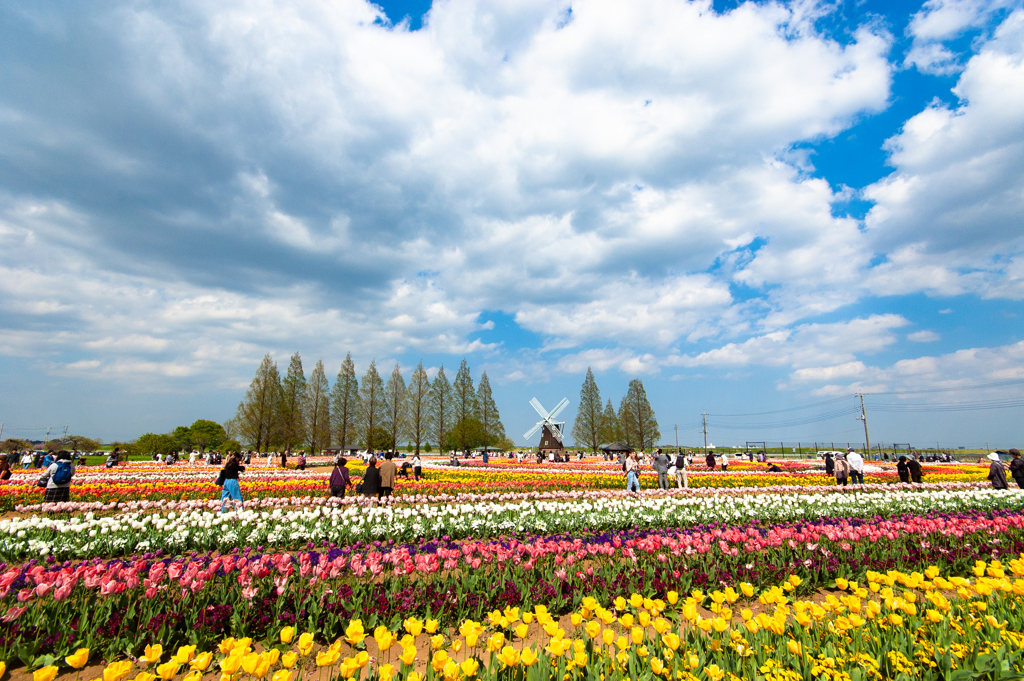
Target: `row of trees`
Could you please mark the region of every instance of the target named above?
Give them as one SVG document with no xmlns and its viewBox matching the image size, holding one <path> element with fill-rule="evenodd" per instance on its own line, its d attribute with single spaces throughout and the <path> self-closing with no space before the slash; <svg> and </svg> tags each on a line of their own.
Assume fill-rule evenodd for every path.
<svg viewBox="0 0 1024 681">
<path fill-rule="evenodd" d="M 199 419 L 190 426 L 178 426 L 171 433 L 163 434 L 146 433 L 132 443 L 114 443 L 118 449 L 124 449 L 130 454 L 165 454 L 198 449 L 205 453 L 208 449 L 223 451 L 238 451 L 240 447 L 238 443 L 228 438 L 225 428 L 217 422 L 206 419 Z"/>
<path fill-rule="evenodd" d="M 69 435 L 65 437 L 45 442 L 43 449 L 50 452 L 63 450 L 86 451 L 96 451 L 102 446 L 102 440 L 95 439 L 77 435 Z M 9 438 L 0 443 L 0 452 L 8 453 L 33 449 L 33 443 L 19 438 Z"/>
<path fill-rule="evenodd" d="M 269 354 L 265 356 L 234 418 L 226 424 L 229 432 L 260 452 L 278 448 L 291 450 L 306 446 L 314 453 L 330 447 L 362 446 L 372 450 L 395 449 L 403 442 L 409 443 L 418 452 L 432 441 L 444 449 L 468 450 L 480 446 L 503 448 L 514 446 L 506 436 L 486 372 L 481 375 L 479 386 L 475 387 L 467 362 L 464 358 L 452 383 L 441 366 L 432 382 L 420 361 L 407 384 L 397 363 L 385 383 L 373 360 L 360 382 L 350 352 L 342 363 L 332 388 L 328 381 L 322 360 L 317 362 L 310 377 L 306 379 L 299 352 L 291 357 L 286 375 L 282 378 L 276 364 Z"/>
<path fill-rule="evenodd" d="M 588 367 L 587 374 L 581 389 L 579 406 L 572 430 L 572 437 L 578 445 L 588 447 L 595 453 L 599 445 L 618 441 L 635 449 L 649 449 L 654 447 L 661 438 L 656 417 L 648 399 L 642 381 L 638 379 L 631 380 L 626 393 L 622 398 L 617 413 L 610 398 L 604 404 L 592 370 Z"/>
</svg>

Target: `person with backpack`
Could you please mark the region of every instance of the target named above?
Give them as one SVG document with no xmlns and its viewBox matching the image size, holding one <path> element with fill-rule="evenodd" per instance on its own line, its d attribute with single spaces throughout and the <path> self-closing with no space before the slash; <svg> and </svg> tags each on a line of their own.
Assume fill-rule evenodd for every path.
<svg viewBox="0 0 1024 681">
<path fill-rule="evenodd" d="M 851 468 L 845 457 L 841 452 L 836 455 L 835 466 L 835 477 L 838 484 L 844 486 L 848 485 L 848 480 Z"/>
<path fill-rule="evenodd" d="M 75 472 L 75 466 L 70 454 L 65 451 L 60 451 L 53 462 L 46 469 L 38 484 L 45 488 L 43 503 L 58 503 L 70 501 L 70 488 L 72 479 Z"/>
<path fill-rule="evenodd" d="M 687 466 L 686 458 L 680 450 L 675 458 L 674 467 L 674 476 L 679 489 L 688 488 L 688 484 L 686 468 Z"/>
</svg>

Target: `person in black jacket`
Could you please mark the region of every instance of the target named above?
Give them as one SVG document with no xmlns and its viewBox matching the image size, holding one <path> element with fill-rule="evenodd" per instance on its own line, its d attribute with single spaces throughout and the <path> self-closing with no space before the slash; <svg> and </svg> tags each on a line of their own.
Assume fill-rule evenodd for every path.
<svg viewBox="0 0 1024 681">
<path fill-rule="evenodd" d="M 906 463 L 912 482 L 920 484 L 922 481 L 922 470 L 919 462 L 915 459 L 909 459 Z"/>
<path fill-rule="evenodd" d="M 232 499 L 232 508 L 235 508 L 235 501 L 241 510 L 244 510 L 244 502 L 241 494 L 239 482 L 239 473 L 245 471 L 245 466 L 241 465 L 239 456 L 236 452 L 228 456 L 224 467 L 221 471 L 220 476 L 222 483 L 222 506 L 221 513 L 225 513 L 225 504 L 228 499 Z"/>
<path fill-rule="evenodd" d="M 831 452 L 826 452 L 824 458 L 825 471 L 827 475 L 832 476 L 834 473 L 835 467 L 835 463 L 833 458 Z"/>
<path fill-rule="evenodd" d="M 896 467 L 901 483 L 910 483 L 910 470 L 907 463 L 907 456 L 900 456 Z"/>
<path fill-rule="evenodd" d="M 1024 458 L 1022 458 L 1018 449 L 1014 448 L 1009 450 L 1009 453 L 1012 457 L 1009 465 L 1009 469 L 1014 481 L 1018 484 L 1019 488 L 1024 489 Z"/>
<path fill-rule="evenodd" d="M 376 498 L 380 485 L 380 473 L 377 467 L 377 458 L 372 456 L 364 472 L 362 486 L 360 492 L 363 496 L 370 498 Z"/>
</svg>

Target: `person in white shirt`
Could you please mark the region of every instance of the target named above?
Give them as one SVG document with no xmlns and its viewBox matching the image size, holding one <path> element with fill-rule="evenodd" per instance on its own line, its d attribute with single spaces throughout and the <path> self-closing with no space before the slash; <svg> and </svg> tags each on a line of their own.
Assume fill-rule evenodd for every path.
<svg viewBox="0 0 1024 681">
<path fill-rule="evenodd" d="M 861 455 L 852 449 L 847 450 L 846 459 L 851 469 L 850 474 L 851 484 L 864 484 L 864 477 L 863 473 L 864 465 L 864 461 Z"/>
<path fill-rule="evenodd" d="M 194 465 L 196 463 L 199 453 L 194 450 L 190 452 L 189 459 L 189 463 L 190 465 Z"/>
<path fill-rule="evenodd" d="M 725 453 L 724 452 L 721 456 L 721 461 L 722 469 L 723 471 L 727 471 L 729 463 L 729 459 Z"/>
</svg>

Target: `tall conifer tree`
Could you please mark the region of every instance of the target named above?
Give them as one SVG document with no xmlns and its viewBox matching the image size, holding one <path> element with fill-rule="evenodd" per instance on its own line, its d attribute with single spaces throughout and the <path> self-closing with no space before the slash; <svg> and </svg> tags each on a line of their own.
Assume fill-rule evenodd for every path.
<svg viewBox="0 0 1024 681">
<path fill-rule="evenodd" d="M 387 444 L 380 441 L 379 433 L 382 429 L 385 409 L 384 394 L 384 386 L 375 364 L 373 359 L 362 380 L 362 384 L 360 388 L 360 431 L 366 447 L 371 451 Z"/>
<path fill-rule="evenodd" d="M 484 445 L 488 447 L 498 445 L 505 437 L 505 430 L 500 418 L 497 406 L 493 397 L 491 388 L 486 371 L 483 371 L 477 391 L 477 402 L 479 406 L 479 418 L 482 428 Z"/>
<path fill-rule="evenodd" d="M 245 442 L 258 451 L 266 451 L 271 446 L 273 435 L 277 426 L 280 403 L 280 378 L 276 364 L 268 353 L 263 359 L 249 388 L 244 399 L 239 405 L 234 420 L 239 435 Z"/>
<path fill-rule="evenodd" d="M 348 353 L 339 370 L 331 395 L 331 409 L 333 440 L 336 445 L 341 448 L 355 444 L 358 439 L 359 387 L 351 354 Z"/>
<path fill-rule="evenodd" d="M 611 399 L 608 399 L 601 419 L 601 433 L 600 438 L 603 443 L 611 443 L 622 439 L 622 436 L 617 414 Z"/>
<path fill-rule="evenodd" d="M 330 399 L 330 391 L 322 360 L 318 360 L 307 384 L 304 399 L 305 440 L 310 449 L 314 455 L 330 445 L 331 432 L 330 411 L 329 405 Z"/>
<path fill-rule="evenodd" d="M 288 370 L 286 375 L 281 382 L 281 397 L 279 427 L 276 440 L 286 449 L 291 450 L 301 445 L 305 439 L 305 426 L 304 403 L 306 391 L 306 381 L 300 356 L 297 351 L 290 359 Z"/>
<path fill-rule="evenodd" d="M 460 451 L 468 452 L 479 431 L 479 406 L 470 371 L 467 361 L 463 359 L 452 386 L 453 427 L 452 432 L 453 437 Z"/>
<path fill-rule="evenodd" d="M 598 445 L 602 443 L 601 436 L 601 428 L 603 416 L 600 392 L 593 374 L 592 370 L 589 366 L 586 377 L 581 389 L 579 405 L 572 430 L 572 436 L 577 445 L 584 445 L 596 454 Z"/>
<path fill-rule="evenodd" d="M 415 446 L 415 452 L 419 454 L 421 445 L 427 440 L 430 429 L 430 397 L 431 383 L 421 360 L 411 376 L 407 389 L 406 401 L 408 410 L 408 434 L 410 442 Z"/>
<path fill-rule="evenodd" d="M 431 385 L 430 402 L 431 435 L 437 440 L 439 451 L 443 452 L 452 429 L 452 386 L 446 375 L 442 364 Z"/>
<path fill-rule="evenodd" d="M 384 388 L 384 403 L 385 407 L 383 427 L 388 431 L 389 449 L 393 451 L 397 449 L 399 442 L 405 437 L 407 416 L 406 395 L 406 386 L 400 367 L 397 362 Z"/>
<path fill-rule="evenodd" d="M 633 379 L 630 383 L 626 394 L 621 401 L 618 417 L 621 429 L 628 445 L 635 448 L 643 450 L 652 448 L 661 437 L 658 427 L 658 423 L 653 410 L 649 402 L 641 379 Z"/>
</svg>

